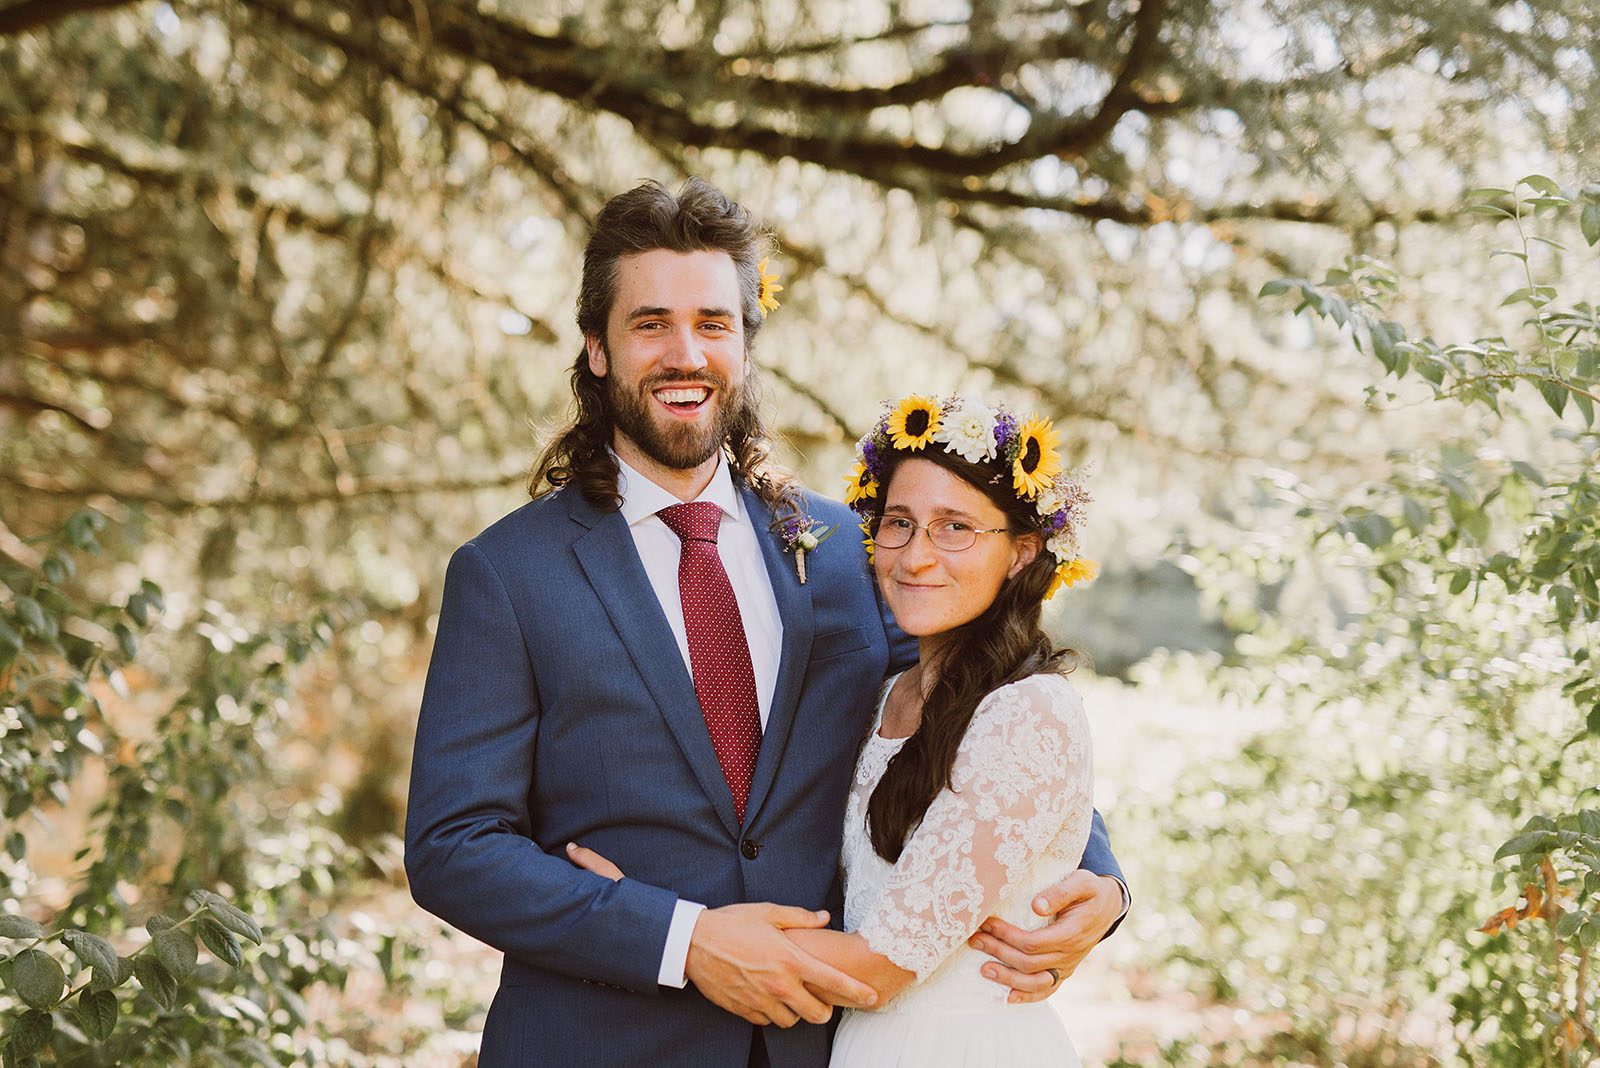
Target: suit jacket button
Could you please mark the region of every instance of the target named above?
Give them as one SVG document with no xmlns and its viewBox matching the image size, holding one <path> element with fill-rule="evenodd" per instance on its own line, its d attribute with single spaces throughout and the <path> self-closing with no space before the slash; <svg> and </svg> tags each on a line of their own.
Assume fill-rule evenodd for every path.
<svg viewBox="0 0 1600 1068">
<path fill-rule="evenodd" d="M 752 840 L 746 839 L 741 843 L 740 850 L 743 857 L 748 860 L 754 860 L 758 857 L 760 850 L 760 846 Z"/>
</svg>

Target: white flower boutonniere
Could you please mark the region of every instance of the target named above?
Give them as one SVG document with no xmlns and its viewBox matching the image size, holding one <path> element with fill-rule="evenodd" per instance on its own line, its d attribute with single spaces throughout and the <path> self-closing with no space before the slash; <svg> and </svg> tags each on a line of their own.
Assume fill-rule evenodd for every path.
<svg viewBox="0 0 1600 1068">
<path fill-rule="evenodd" d="M 795 555 L 798 579 L 803 586 L 806 581 L 806 571 L 805 560 L 806 553 L 813 551 L 836 531 L 837 527 L 818 527 L 808 515 L 791 518 L 783 524 L 782 535 L 786 550 L 793 551 Z"/>
</svg>

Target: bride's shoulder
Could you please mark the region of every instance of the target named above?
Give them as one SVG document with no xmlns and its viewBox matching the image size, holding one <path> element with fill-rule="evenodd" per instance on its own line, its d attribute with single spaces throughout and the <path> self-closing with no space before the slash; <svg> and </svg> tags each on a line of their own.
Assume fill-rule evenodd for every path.
<svg viewBox="0 0 1600 1068">
<path fill-rule="evenodd" d="M 1085 714 L 1081 699 L 1076 689 L 1066 677 L 1058 673 L 1046 672 L 1029 676 L 997 688 L 985 697 L 979 707 L 979 713 L 988 716 L 1036 718 L 1075 727 L 1084 722 Z"/>
</svg>

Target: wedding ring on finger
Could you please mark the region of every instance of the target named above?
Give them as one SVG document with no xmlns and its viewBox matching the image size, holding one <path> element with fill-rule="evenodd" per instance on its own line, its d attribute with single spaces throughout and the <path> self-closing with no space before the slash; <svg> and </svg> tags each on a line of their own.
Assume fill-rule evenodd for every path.
<svg viewBox="0 0 1600 1068">
<path fill-rule="evenodd" d="M 1044 970 L 1052 976 L 1053 984 L 1051 985 L 1059 985 L 1062 981 L 1062 976 L 1056 968 L 1051 967 Z"/>
</svg>

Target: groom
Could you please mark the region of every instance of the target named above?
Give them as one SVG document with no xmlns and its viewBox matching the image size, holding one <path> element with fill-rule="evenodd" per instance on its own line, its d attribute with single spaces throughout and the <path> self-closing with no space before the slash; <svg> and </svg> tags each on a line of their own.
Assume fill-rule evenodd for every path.
<svg viewBox="0 0 1600 1068">
<path fill-rule="evenodd" d="M 482 1068 L 570 1065 L 820 1068 L 827 1063 L 831 1006 L 868 1003 L 871 989 L 798 950 L 782 930 L 838 921 L 838 860 L 844 803 L 857 749 L 885 672 L 915 660 L 915 650 L 883 615 L 848 509 L 795 488 L 769 466 L 749 351 L 763 320 L 758 227 L 746 209 L 694 178 L 675 195 L 650 182 L 612 199 L 598 216 L 585 255 L 577 318 L 586 342 L 572 373 L 577 417 L 544 453 L 534 478 L 535 499 L 468 542 L 451 558 L 418 728 L 406 831 L 406 867 L 418 903 L 506 954 L 502 980 L 483 1030 Z M 1119 874 L 1097 815 L 1084 867 L 1037 905 L 1042 914 L 1071 905 L 1052 925 L 1029 935 L 1002 924 L 974 941 L 999 959 L 984 970 L 1030 999 L 1045 995 L 1116 922 L 1124 906 Z M 617 883 L 571 865 L 564 850 L 573 841 L 598 850 L 629 874 Z M 840 531 L 805 555 L 802 583 L 795 534 L 809 526 Z"/>
</svg>

